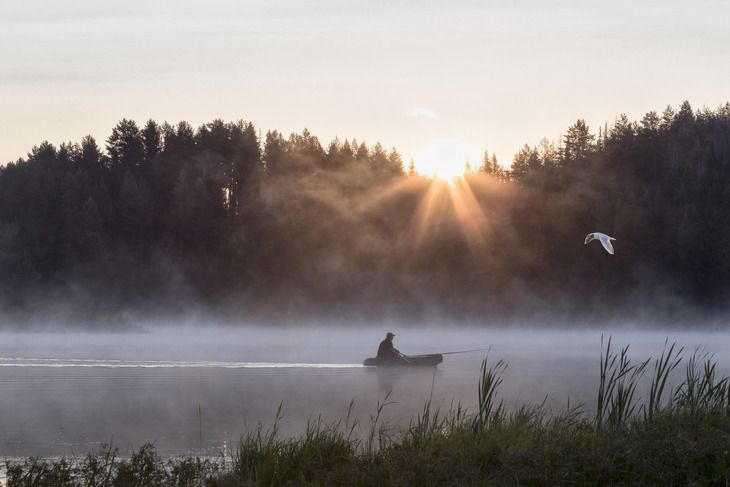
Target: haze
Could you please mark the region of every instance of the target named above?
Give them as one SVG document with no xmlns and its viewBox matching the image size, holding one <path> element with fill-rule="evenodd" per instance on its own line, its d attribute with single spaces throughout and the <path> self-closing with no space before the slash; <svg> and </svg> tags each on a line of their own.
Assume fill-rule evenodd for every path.
<svg viewBox="0 0 730 487">
<path fill-rule="evenodd" d="M 598 384 L 601 333 L 612 334 L 615 348 L 630 344 L 629 357 L 634 363 L 660 354 L 667 338 L 685 347 L 685 360 L 698 345 L 717 353 L 718 373 L 724 376 L 730 367 L 727 354 L 722 353 L 730 343 L 728 332 L 703 330 L 639 331 L 634 328 L 605 325 L 600 329 L 576 330 L 553 329 L 457 328 L 446 322 L 432 328 L 407 328 L 393 323 L 353 329 L 332 326 L 268 327 L 215 327 L 202 325 L 170 328 L 146 323 L 144 333 L 0 333 L 0 406 L 4 412 L 0 424 L 0 453 L 7 456 L 83 454 L 111 441 L 126 455 L 150 440 L 165 454 L 208 452 L 213 456 L 235 447 L 241 433 L 272 425 L 278 405 L 282 403 L 281 435 L 301 434 L 308 420 L 345 421 L 351 400 L 355 403 L 349 419 L 359 421 L 358 434 L 367 434 L 378 404 L 388 400 L 381 419 L 395 428 L 409 424 L 430 398 L 434 407 L 446 412 L 458 404 L 473 411 L 476 404 L 480 362 L 487 354 L 491 364 L 502 358 L 509 363 L 498 396 L 510 407 L 545 403 L 547 411 L 562 412 L 570 405 L 584 404 L 586 415 L 591 416 Z M 360 366 L 363 358 L 374 354 L 385 328 L 397 331 L 395 343 L 404 353 L 446 352 L 485 347 L 490 351 L 447 355 L 439 368 L 368 368 Z M 644 380 L 636 395 L 646 398 L 649 384 Z M 671 380 L 680 380 L 684 370 L 676 370 Z M 198 407 L 202 412 L 202 433 L 199 424 Z"/>
<path fill-rule="evenodd" d="M 331 0 L 212 1 L 132 0 L 128 2 L 4 0 L 0 6 L 0 386 L 0 456 L 82 454 L 112 440 L 126 453 L 151 440 L 163 454 L 224 452 L 243 432 L 271 423 L 283 402 L 282 435 L 302 433 L 308 419 L 344 420 L 354 399 L 353 415 L 366 429 L 380 402 L 389 400 L 384 419 L 402 427 L 418 416 L 427 400 L 444 411 L 458 404 L 474 409 L 483 356 L 510 363 L 500 395 L 508 406 L 544 404 L 552 412 L 582 402 L 590 416 L 597 385 L 602 336 L 613 335 L 616 346 L 631 344 L 632 361 L 659 356 L 667 338 L 685 349 L 684 358 L 703 345 L 717 353 L 718 375 L 729 371 L 730 203 L 729 3 L 717 1 L 580 2 L 576 0 L 335 2 Z M 436 368 L 362 366 L 389 330 L 397 333 L 396 346 L 408 355 L 481 349 L 476 353 L 450 355 Z M 583 239 L 597 230 L 617 238 L 615 256 Z"/>
<path fill-rule="evenodd" d="M 66 2 L 5 0 L 0 7 L 0 104 L 4 120 L 0 132 L 0 162 L 16 160 L 45 138 L 56 144 L 90 134 L 103 141 L 120 117 L 203 123 L 215 118 L 251 120 L 260 130 L 299 131 L 306 127 L 325 142 L 336 136 L 397 147 L 407 160 L 413 157 L 422 172 L 440 171 L 438 164 L 463 167 L 465 157 L 477 162 L 486 148 L 507 166 L 521 144 L 559 138 L 559 131 L 581 116 L 595 129 L 622 112 L 637 120 L 648 110 L 688 100 L 696 107 L 719 105 L 727 96 L 730 4 L 719 1 L 608 2 L 460 1 L 446 3 L 407 1 L 388 2 L 274 1 L 263 2 L 152 0 L 117 3 L 76 0 Z"/>
</svg>

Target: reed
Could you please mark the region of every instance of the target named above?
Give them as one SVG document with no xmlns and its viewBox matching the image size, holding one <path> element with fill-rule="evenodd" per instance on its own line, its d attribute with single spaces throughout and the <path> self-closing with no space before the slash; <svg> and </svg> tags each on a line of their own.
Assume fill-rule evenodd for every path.
<svg viewBox="0 0 730 487">
<path fill-rule="evenodd" d="M 377 450 L 385 447 L 387 443 L 391 429 L 388 424 L 384 424 L 380 421 L 384 408 L 392 403 L 389 399 L 391 395 L 392 391 L 388 391 L 382 401 L 378 401 L 375 414 L 370 416 L 371 424 L 365 445 L 365 452 L 370 455 L 376 454 Z"/>
<path fill-rule="evenodd" d="M 650 359 L 633 365 L 628 357 L 629 344 L 617 353 L 611 350 L 611 336 L 603 350 L 603 335 L 600 341 L 602 346 L 595 421 L 598 429 L 602 430 L 606 425 L 612 429 L 622 428 L 633 417 L 638 405 L 635 401 L 635 395 L 638 383 L 645 371 Z"/>
<path fill-rule="evenodd" d="M 502 373 L 507 369 L 507 364 L 502 360 L 497 361 L 494 366 L 489 366 L 488 361 L 488 357 L 485 357 L 481 365 L 481 370 L 480 379 L 478 385 L 478 411 L 473 421 L 475 433 L 487 429 L 491 425 L 497 423 L 503 419 L 504 406 L 503 401 L 496 402 L 496 393 L 499 386 L 502 382 Z"/>
<path fill-rule="evenodd" d="M 672 371 L 678 367 L 682 360 L 681 355 L 683 351 L 683 346 L 676 350 L 676 341 L 667 350 L 668 340 L 667 338 L 661 355 L 654 362 L 654 370 L 650 387 L 648 404 L 643 407 L 644 415 L 644 419 L 648 421 L 652 420 L 658 415 L 662 408 L 662 404 L 667 381 Z M 666 407 L 671 408 L 671 401 Z"/>
<path fill-rule="evenodd" d="M 717 413 L 728 414 L 730 410 L 730 391 L 729 382 L 730 378 L 726 377 L 718 378 L 716 374 L 716 363 L 707 351 L 696 349 L 690 357 L 685 368 L 684 381 L 675 389 L 674 400 L 678 408 L 690 417 L 696 420 L 702 415 L 710 413 Z"/>
</svg>

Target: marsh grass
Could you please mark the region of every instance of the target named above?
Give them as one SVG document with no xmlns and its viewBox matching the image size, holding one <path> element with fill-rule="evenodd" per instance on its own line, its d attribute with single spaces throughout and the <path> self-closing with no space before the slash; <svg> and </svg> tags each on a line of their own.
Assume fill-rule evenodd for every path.
<svg viewBox="0 0 730 487">
<path fill-rule="evenodd" d="M 645 371 L 650 359 L 633 365 L 628 357 L 629 346 L 624 347 L 617 353 L 611 349 L 611 338 L 609 337 L 604 350 L 602 335 L 601 340 L 602 349 L 600 367 L 600 375 L 596 409 L 596 426 L 599 430 L 607 426 L 613 429 L 622 427 L 633 417 L 637 407 L 635 395 L 638 383 Z"/>
<path fill-rule="evenodd" d="M 667 349 L 668 341 L 666 339 L 664 347 L 660 356 L 654 360 L 654 371 L 649 391 L 648 402 L 642 405 L 645 420 L 649 421 L 655 418 L 661 411 L 663 400 L 668 378 L 674 369 L 678 367 L 681 362 L 681 355 L 684 347 L 676 349 L 676 343 L 672 343 Z M 671 408 L 671 402 L 667 405 Z"/>
<path fill-rule="evenodd" d="M 32 458 L 20 463 L 6 462 L 6 486 L 11 487 L 75 487 L 79 486 L 92 487 L 141 486 L 192 486 L 215 485 L 215 479 L 226 471 L 224 462 L 210 459 L 189 457 L 162 460 L 152 444 L 147 443 L 127 459 L 120 459 L 118 449 L 110 445 L 104 445 L 98 453 L 91 453 L 80 459 L 71 459 L 63 458 L 55 461 Z"/>
<path fill-rule="evenodd" d="M 602 346 L 595 414 L 587 414 L 580 403 L 556 412 L 545 409 L 546 402 L 507 409 L 498 395 L 506 362 L 483 360 L 477 388 L 478 409 L 469 412 L 456 403 L 446 412 L 433 408 L 429 400 L 405 428 L 394 428 L 383 421 L 383 412 L 391 403 L 389 394 L 379 403 L 367 426 L 351 420 L 352 401 L 345 420 L 326 424 L 320 417 L 308 422 L 304 433 L 295 439 L 278 437 L 282 405 L 276 411 L 274 426 L 265 432 L 261 427 L 242 438 L 232 458 L 217 460 L 191 458 L 162 460 L 151 445 L 145 445 L 129 459 L 120 459 L 116 450 L 110 447 L 79 460 L 44 461 L 38 458 L 7 465 L 8 486 L 131 486 L 144 485 L 211 486 L 352 485 L 356 486 L 411 485 L 724 485 L 730 484 L 730 379 L 718 375 L 716 362 L 709 353 L 696 349 L 686 362 L 676 386 L 672 386 L 674 372 L 681 367 L 683 349 L 667 342 L 660 356 L 654 360 L 647 389 L 641 380 L 653 359 L 634 363 L 628 358 L 629 347 L 613 350 L 610 337 Z"/>
<path fill-rule="evenodd" d="M 488 356 L 482 361 L 480 379 L 478 385 L 478 411 L 474 418 L 474 424 L 473 428 L 475 433 L 483 432 L 493 424 L 503 420 L 504 406 L 503 402 L 496 403 L 496 393 L 499 386 L 502 382 L 502 375 L 508 365 L 502 360 L 497 361 L 495 365 L 489 367 Z"/>
</svg>

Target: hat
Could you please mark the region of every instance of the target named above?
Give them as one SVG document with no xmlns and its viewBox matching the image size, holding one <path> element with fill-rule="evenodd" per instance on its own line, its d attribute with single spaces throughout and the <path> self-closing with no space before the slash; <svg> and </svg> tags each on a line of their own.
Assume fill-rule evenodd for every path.
<svg viewBox="0 0 730 487">
<path fill-rule="evenodd" d="M 386 334 L 386 338 L 393 337 L 395 336 L 395 334 L 391 332 L 389 332 Z"/>
</svg>

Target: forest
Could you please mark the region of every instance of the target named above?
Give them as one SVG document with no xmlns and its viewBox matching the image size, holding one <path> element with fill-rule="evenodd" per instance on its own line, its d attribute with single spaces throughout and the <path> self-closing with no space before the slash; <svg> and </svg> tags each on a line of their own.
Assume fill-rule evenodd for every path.
<svg viewBox="0 0 730 487">
<path fill-rule="evenodd" d="M 103 145 L 89 136 L 77 143 L 39 143 L 24 157 L 0 167 L 0 312 L 3 322 L 44 319 L 102 325 L 148 316 L 181 316 L 194 310 L 234 321 L 293 322 L 328 319 L 344 323 L 395 319 L 415 323 L 441 319 L 473 323 L 551 316 L 557 319 L 633 316 L 685 319 L 689 316 L 721 316 L 730 293 L 730 103 L 719 108 L 695 110 L 686 102 L 631 122 L 624 114 L 595 132 L 580 118 L 557 140 L 524 145 L 507 166 L 485 150 L 483 160 L 466 162 L 464 177 L 451 183 L 422 176 L 394 150 L 353 140 L 321 142 L 307 130 L 287 136 L 276 131 L 260 134 L 251 122 L 215 120 L 202 126 L 121 120 Z M 608 255 L 597 242 L 584 246 L 584 236 L 597 230 L 615 237 L 616 255 Z"/>
</svg>

